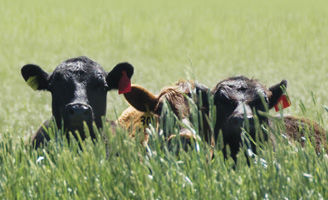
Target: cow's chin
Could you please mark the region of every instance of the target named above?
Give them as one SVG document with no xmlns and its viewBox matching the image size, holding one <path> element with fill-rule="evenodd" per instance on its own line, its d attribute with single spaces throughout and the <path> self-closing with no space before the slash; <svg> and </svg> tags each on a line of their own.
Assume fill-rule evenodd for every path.
<svg viewBox="0 0 328 200">
<path fill-rule="evenodd" d="M 222 130 L 223 134 L 225 138 L 234 142 L 238 142 L 237 141 L 241 142 L 243 131 L 244 130 L 245 130 L 247 134 L 245 135 L 246 137 L 251 136 L 254 140 L 255 135 L 255 131 L 254 126 L 251 125 L 251 126 L 247 128 L 248 127 L 243 126 L 239 126 L 227 125 L 229 126 L 224 126 L 224 128 Z"/>
<path fill-rule="evenodd" d="M 84 140 L 86 137 L 86 132 L 85 134 L 86 127 L 89 131 L 89 134 L 93 134 L 92 123 L 91 121 L 87 122 L 81 121 L 83 122 L 73 122 L 75 123 L 69 122 L 64 123 L 65 130 L 68 132 L 71 132 L 74 137 L 74 138 L 78 140 L 77 132 L 79 134 L 81 139 Z M 86 124 L 87 126 L 84 125 Z"/>
</svg>

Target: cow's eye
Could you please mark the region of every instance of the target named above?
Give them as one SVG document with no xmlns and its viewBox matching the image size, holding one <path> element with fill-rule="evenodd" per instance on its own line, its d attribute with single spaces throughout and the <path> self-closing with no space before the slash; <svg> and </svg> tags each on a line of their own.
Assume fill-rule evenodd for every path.
<svg viewBox="0 0 328 200">
<path fill-rule="evenodd" d="M 229 97 L 231 96 L 227 94 L 230 94 L 224 89 L 220 89 L 215 93 L 214 98 L 214 100 L 215 104 L 223 104 L 225 105 L 230 104 L 234 101 Z"/>
<path fill-rule="evenodd" d="M 237 105 L 236 101 L 232 99 L 228 98 L 227 97 L 223 95 L 224 96 L 220 96 L 217 100 L 216 105 L 227 110 L 230 110 L 231 111 L 235 109 Z"/>
<path fill-rule="evenodd" d="M 51 76 L 49 86 L 49 90 L 52 91 L 56 90 L 57 88 L 61 88 L 65 86 L 62 86 L 68 84 L 69 80 L 66 79 L 63 75 L 56 73 Z"/>
<path fill-rule="evenodd" d="M 61 87 L 61 82 L 58 83 L 53 81 L 54 82 L 50 82 L 48 88 L 50 91 L 55 91 L 56 89 Z"/>
<path fill-rule="evenodd" d="M 268 103 L 268 99 L 266 98 L 258 98 L 252 102 L 249 103 L 250 106 L 260 110 L 264 110 L 265 108 L 264 104 L 267 104 Z"/>
<path fill-rule="evenodd" d="M 223 93 L 219 93 L 217 100 L 221 103 L 225 104 L 229 104 L 233 103 L 233 101 Z"/>
<path fill-rule="evenodd" d="M 107 84 L 101 81 L 97 81 L 99 82 L 96 82 L 93 86 L 94 89 L 100 91 L 107 91 L 108 87 Z"/>
</svg>

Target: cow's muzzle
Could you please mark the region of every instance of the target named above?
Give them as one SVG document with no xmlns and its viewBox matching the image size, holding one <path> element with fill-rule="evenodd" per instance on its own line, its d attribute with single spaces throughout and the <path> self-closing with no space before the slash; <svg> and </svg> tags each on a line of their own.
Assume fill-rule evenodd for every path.
<svg viewBox="0 0 328 200">
<path fill-rule="evenodd" d="M 225 132 L 229 134 L 229 138 L 230 137 L 240 138 L 240 134 L 242 133 L 242 129 L 244 129 L 252 136 L 255 131 L 255 129 L 254 118 L 252 117 L 245 118 L 241 117 L 231 117 L 225 125 L 224 128 Z"/>
<path fill-rule="evenodd" d="M 83 122 L 90 123 L 92 122 L 93 116 L 92 108 L 88 105 L 83 103 L 70 103 L 65 106 L 65 125 L 66 127 L 75 128 L 83 127 Z"/>
</svg>

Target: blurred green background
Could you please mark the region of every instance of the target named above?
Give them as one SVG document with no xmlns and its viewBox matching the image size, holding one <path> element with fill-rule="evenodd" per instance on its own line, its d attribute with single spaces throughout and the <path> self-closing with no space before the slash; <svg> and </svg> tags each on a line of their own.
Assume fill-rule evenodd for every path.
<svg viewBox="0 0 328 200">
<path fill-rule="evenodd" d="M 38 64 L 50 73 L 61 62 L 69 58 L 85 55 L 101 64 L 109 72 L 118 62 L 127 61 L 134 65 L 135 71 L 132 81 L 142 85 L 157 94 L 162 87 L 172 84 L 179 79 L 194 79 L 213 88 L 218 81 L 230 76 L 243 75 L 261 80 L 265 85 L 270 86 L 284 79 L 288 80 L 288 90 L 293 105 L 285 112 L 306 116 L 317 121 L 317 114 L 323 112 L 322 105 L 327 104 L 328 72 L 328 3 L 324 1 L 286 0 L 266 1 L 258 0 L 240 1 L 219 1 L 215 0 L 193 1 L 182 0 L 178 1 L 148 1 L 144 0 L 132 1 L 117 1 L 95 0 L 91 1 L 37 0 L 22 1 L 16 0 L 1 0 L 0 9 L 0 133 L 18 137 L 27 136 L 37 129 L 40 124 L 51 116 L 51 97 L 49 92 L 35 92 L 25 84 L 19 70 L 24 64 L 31 63 Z M 108 93 L 108 118 L 115 119 L 127 105 L 123 97 L 113 91 Z M 302 111 L 302 103 L 307 109 Z M 324 122 L 328 118 L 324 115 Z"/>
</svg>

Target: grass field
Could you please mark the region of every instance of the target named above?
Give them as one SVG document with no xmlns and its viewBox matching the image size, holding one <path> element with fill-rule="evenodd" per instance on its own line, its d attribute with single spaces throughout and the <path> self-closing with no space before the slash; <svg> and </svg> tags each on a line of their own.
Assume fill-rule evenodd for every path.
<svg viewBox="0 0 328 200">
<path fill-rule="evenodd" d="M 151 147 L 156 152 L 151 159 L 146 159 L 144 150 L 123 132 L 109 141 L 111 152 L 108 160 L 105 155 L 105 145 L 101 142 L 94 147 L 88 140 L 82 153 L 75 146 L 51 144 L 49 149 L 35 151 L 23 146 L 23 142 L 51 115 L 50 93 L 34 91 L 27 86 L 20 74 L 20 67 L 28 63 L 38 64 L 50 72 L 61 62 L 72 57 L 84 55 L 98 62 L 108 71 L 118 62 L 127 61 L 134 65 L 136 71 L 131 82 L 140 84 L 157 94 L 163 86 L 171 84 L 180 79 L 194 79 L 213 88 L 218 81 L 230 76 L 243 75 L 261 80 L 268 87 L 284 79 L 288 80 L 288 91 L 293 105 L 284 112 L 309 118 L 318 122 L 327 129 L 328 114 L 322 106 L 328 105 L 327 89 L 328 85 L 328 4 L 325 0 L 312 1 L 308 0 L 272 1 L 251 0 L 221 1 L 210 0 L 200 1 L 174 0 L 158 1 L 97 1 L 1 0 L 0 5 L 0 136 L 0 199 L 7 199 L 70 199 L 250 199 L 328 199 L 328 158 L 324 155 L 317 156 L 310 144 L 303 149 L 298 145 L 290 145 L 281 136 L 275 152 L 269 146 L 257 156 L 267 161 L 266 168 L 260 161 L 248 168 L 242 157 L 234 171 L 231 161 L 224 161 L 218 149 L 216 159 L 209 163 L 206 159 L 207 151 L 205 145 L 200 153 L 193 152 L 183 153 L 178 157 L 159 148 L 161 140 L 154 136 Z M 114 120 L 128 104 L 115 91 L 108 94 L 107 118 Z M 114 152 L 119 152 L 120 156 L 114 156 Z M 41 161 L 36 161 L 41 157 L 45 158 Z"/>
</svg>

